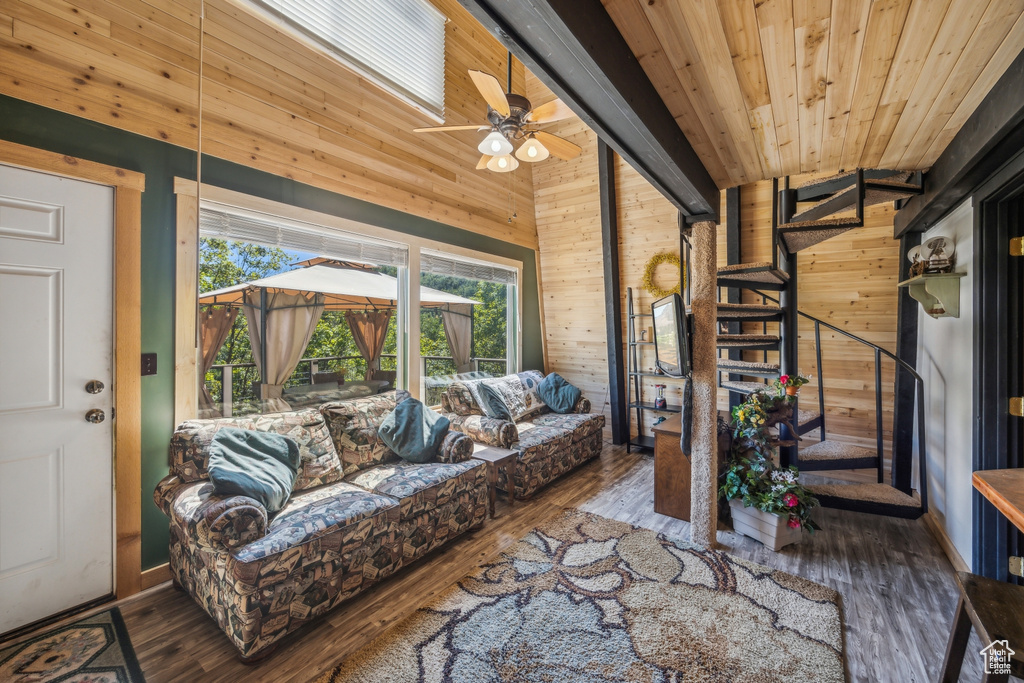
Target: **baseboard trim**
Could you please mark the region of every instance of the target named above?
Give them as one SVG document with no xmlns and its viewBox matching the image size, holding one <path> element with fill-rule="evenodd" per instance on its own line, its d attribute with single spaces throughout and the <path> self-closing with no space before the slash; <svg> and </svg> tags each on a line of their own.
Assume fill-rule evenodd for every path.
<svg viewBox="0 0 1024 683">
<path fill-rule="evenodd" d="M 152 587 L 171 580 L 172 576 L 167 562 L 163 564 L 141 572 L 141 589 L 145 590 Z"/>
<path fill-rule="evenodd" d="M 958 571 L 970 572 L 971 568 L 964 560 L 956 549 L 945 530 L 931 513 L 927 512 L 922 517 L 930 531 L 937 541 L 951 563 L 954 569 Z"/>
</svg>

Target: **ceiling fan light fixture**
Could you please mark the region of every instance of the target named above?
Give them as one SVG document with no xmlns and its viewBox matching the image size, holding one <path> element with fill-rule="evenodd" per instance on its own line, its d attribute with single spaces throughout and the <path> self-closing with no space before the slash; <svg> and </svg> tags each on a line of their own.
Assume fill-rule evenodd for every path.
<svg viewBox="0 0 1024 683">
<path fill-rule="evenodd" d="M 518 168 L 519 164 L 515 157 L 509 154 L 499 156 L 495 156 L 487 162 L 487 168 L 492 171 L 501 173 L 510 172 Z"/>
<path fill-rule="evenodd" d="M 528 138 L 519 148 L 514 155 L 520 159 L 527 162 L 537 162 L 545 160 L 549 155 L 548 149 L 542 144 L 531 134 Z"/>
<path fill-rule="evenodd" d="M 503 134 L 496 130 L 494 130 L 485 137 L 478 147 L 481 154 L 486 154 L 495 157 L 509 155 L 513 150 L 512 144 L 507 140 Z"/>
</svg>

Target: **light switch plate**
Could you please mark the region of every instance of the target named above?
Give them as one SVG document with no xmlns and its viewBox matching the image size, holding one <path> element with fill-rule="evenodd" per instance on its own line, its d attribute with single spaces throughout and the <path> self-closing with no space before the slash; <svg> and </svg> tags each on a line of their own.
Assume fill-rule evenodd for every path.
<svg viewBox="0 0 1024 683">
<path fill-rule="evenodd" d="M 1024 557 L 1014 556 L 1009 557 L 1009 573 L 1019 577 L 1024 577 Z"/>
</svg>

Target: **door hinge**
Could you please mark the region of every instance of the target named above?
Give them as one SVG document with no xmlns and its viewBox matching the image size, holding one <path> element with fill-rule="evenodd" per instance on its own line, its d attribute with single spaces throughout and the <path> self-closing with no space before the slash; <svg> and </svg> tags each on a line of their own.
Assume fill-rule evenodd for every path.
<svg viewBox="0 0 1024 683">
<path fill-rule="evenodd" d="M 1011 397 L 1009 403 L 1009 411 L 1010 415 L 1018 417 L 1024 417 L 1024 397 Z"/>
<path fill-rule="evenodd" d="M 1009 252 L 1011 256 L 1024 256 L 1024 237 L 1010 238 Z"/>
<path fill-rule="evenodd" d="M 1009 574 L 1020 577 L 1024 577 L 1024 557 L 1014 556 L 1009 557 Z"/>
</svg>

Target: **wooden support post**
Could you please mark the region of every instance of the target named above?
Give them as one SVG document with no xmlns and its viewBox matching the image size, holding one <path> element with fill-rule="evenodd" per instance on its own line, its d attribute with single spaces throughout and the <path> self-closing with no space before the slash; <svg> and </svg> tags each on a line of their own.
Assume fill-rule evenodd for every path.
<svg viewBox="0 0 1024 683">
<path fill-rule="evenodd" d="M 726 223 L 727 265 L 737 265 L 741 263 L 740 232 L 740 186 L 726 189 Z M 730 286 L 727 290 L 727 302 L 733 304 L 742 303 L 740 288 Z M 734 392 L 729 392 L 729 404 L 730 410 L 742 403 L 744 397 Z M 743 334 L 742 322 L 728 322 L 728 334 Z M 728 354 L 728 359 L 738 361 L 743 360 L 743 353 L 741 349 L 729 349 Z M 742 381 L 742 375 L 729 373 L 729 381 Z"/>
<path fill-rule="evenodd" d="M 692 235 L 692 295 L 693 329 L 692 375 L 693 395 L 691 457 L 691 542 L 707 547 L 713 547 L 716 542 L 717 514 L 717 384 L 716 380 L 717 354 L 717 226 L 712 220 L 694 223 Z"/>
<path fill-rule="evenodd" d="M 617 214 L 614 169 L 614 152 L 604 141 L 598 140 L 599 182 L 603 252 L 606 333 L 609 382 L 608 394 L 610 403 L 612 438 L 613 443 L 621 444 L 629 440 L 626 411 L 622 326 Z"/>
</svg>

